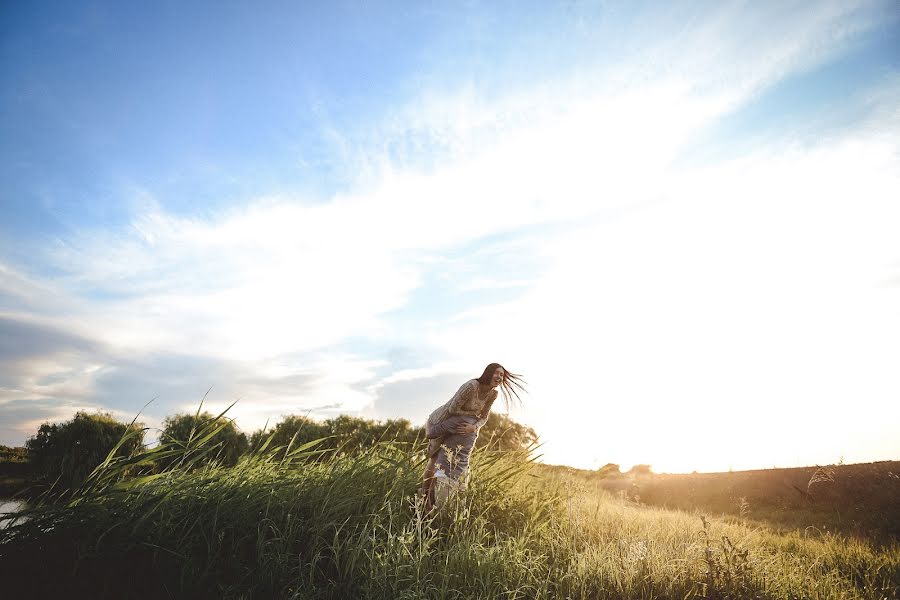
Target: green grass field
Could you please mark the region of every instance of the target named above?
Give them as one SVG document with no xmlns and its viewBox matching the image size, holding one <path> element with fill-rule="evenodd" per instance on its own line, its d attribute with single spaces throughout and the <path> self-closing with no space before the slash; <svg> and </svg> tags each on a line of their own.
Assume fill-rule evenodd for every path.
<svg viewBox="0 0 900 600">
<path fill-rule="evenodd" d="M 5 597 L 212 598 L 766 598 L 897 598 L 900 593 L 900 548 L 895 542 L 881 543 L 819 531 L 781 531 L 690 512 L 647 507 L 605 491 L 600 481 L 533 464 L 524 453 L 478 453 L 469 490 L 436 516 L 423 517 L 414 499 L 422 462 L 410 448 L 381 443 L 368 452 L 317 460 L 313 448 L 300 448 L 281 461 L 266 453 L 243 458 L 237 466 L 190 468 L 189 460 L 157 474 L 136 475 L 162 448 L 128 459 L 116 459 L 96 472 L 83 488 L 62 500 L 34 506 L 0 532 L 0 579 Z"/>
</svg>

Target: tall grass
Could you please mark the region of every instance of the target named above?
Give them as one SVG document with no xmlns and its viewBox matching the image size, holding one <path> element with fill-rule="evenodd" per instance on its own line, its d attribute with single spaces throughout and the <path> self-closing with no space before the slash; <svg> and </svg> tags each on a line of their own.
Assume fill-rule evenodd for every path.
<svg viewBox="0 0 900 600">
<path fill-rule="evenodd" d="M 894 547 L 877 550 L 863 542 L 828 536 L 783 535 L 688 514 L 639 507 L 565 477 L 539 476 L 527 452 L 478 452 L 474 458 L 470 489 L 437 514 L 423 515 L 414 495 L 423 464 L 417 447 L 383 442 L 363 453 L 318 455 L 315 441 L 289 450 L 266 447 L 229 468 L 201 463 L 209 439 L 201 432 L 187 449 L 158 448 L 127 459 L 110 457 L 74 495 L 32 507 L 0 533 L 0 593 L 8 597 L 249 598 L 392 598 L 892 598 L 900 592 L 900 552 Z M 146 470 L 157 459 L 181 451 L 181 458 L 159 473 Z"/>
</svg>

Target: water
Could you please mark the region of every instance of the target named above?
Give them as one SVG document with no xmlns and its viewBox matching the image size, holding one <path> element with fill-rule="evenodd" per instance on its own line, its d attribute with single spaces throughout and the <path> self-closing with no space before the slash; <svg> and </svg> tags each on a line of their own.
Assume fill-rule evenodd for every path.
<svg viewBox="0 0 900 600">
<path fill-rule="evenodd" d="M 10 513 L 13 513 L 25 507 L 25 502 L 20 500 L 0 499 L 0 516 Z M 8 521 L 0 521 L 0 528 L 7 526 Z"/>
</svg>

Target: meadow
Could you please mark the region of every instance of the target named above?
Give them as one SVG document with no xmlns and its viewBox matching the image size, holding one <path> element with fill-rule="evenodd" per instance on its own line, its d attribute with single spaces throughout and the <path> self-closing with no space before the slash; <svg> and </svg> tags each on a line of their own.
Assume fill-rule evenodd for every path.
<svg viewBox="0 0 900 600">
<path fill-rule="evenodd" d="M 736 520 L 786 531 L 797 529 L 835 533 L 874 540 L 890 541 L 900 538 L 900 461 L 881 461 L 876 463 L 827 465 L 796 468 L 778 468 L 719 473 L 657 474 L 633 477 L 606 477 L 601 480 L 601 486 L 614 494 L 649 505 L 691 511 L 703 510 L 711 513 L 730 516 Z"/>
<path fill-rule="evenodd" d="M 886 599 L 900 596 L 900 549 L 895 540 L 878 541 L 817 530 L 789 530 L 707 513 L 651 507 L 604 489 L 602 479 L 538 465 L 529 451 L 478 451 L 469 489 L 436 514 L 424 516 L 415 494 L 422 465 L 420 446 L 383 441 L 362 452 L 321 454 L 314 440 L 294 448 L 260 448 L 231 467 L 204 463 L 204 434 L 187 448 L 173 449 L 163 445 L 125 457 L 110 455 L 79 489 L 34 504 L 0 529 L 0 579 L 5 597 L 254 598 L 324 599 L 329 598 L 522 598 L 759 598 Z M 147 466 L 177 455 L 161 472 Z"/>
</svg>

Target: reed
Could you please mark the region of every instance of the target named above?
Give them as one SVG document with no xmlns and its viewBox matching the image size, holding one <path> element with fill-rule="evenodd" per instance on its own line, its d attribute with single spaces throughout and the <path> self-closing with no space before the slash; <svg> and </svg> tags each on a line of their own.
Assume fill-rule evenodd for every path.
<svg viewBox="0 0 900 600">
<path fill-rule="evenodd" d="M 231 468 L 204 461 L 217 450 L 210 444 L 217 424 L 211 423 L 184 447 L 158 447 L 127 458 L 110 456 L 77 491 L 64 497 L 47 498 L 9 521 L 0 532 L 0 579 L 5 597 L 214 598 L 403 598 L 892 598 L 900 594 L 900 551 L 896 546 L 875 548 L 863 541 L 831 536 L 787 535 L 681 512 L 653 509 L 615 498 L 590 484 L 534 468 L 534 453 L 480 451 L 475 457 L 470 488 L 438 513 L 424 516 L 415 495 L 423 465 L 419 445 L 382 442 L 361 453 L 321 452 L 318 439 L 295 447 L 272 448 L 269 442 Z M 169 465 L 157 473 L 153 464 Z"/>
</svg>

